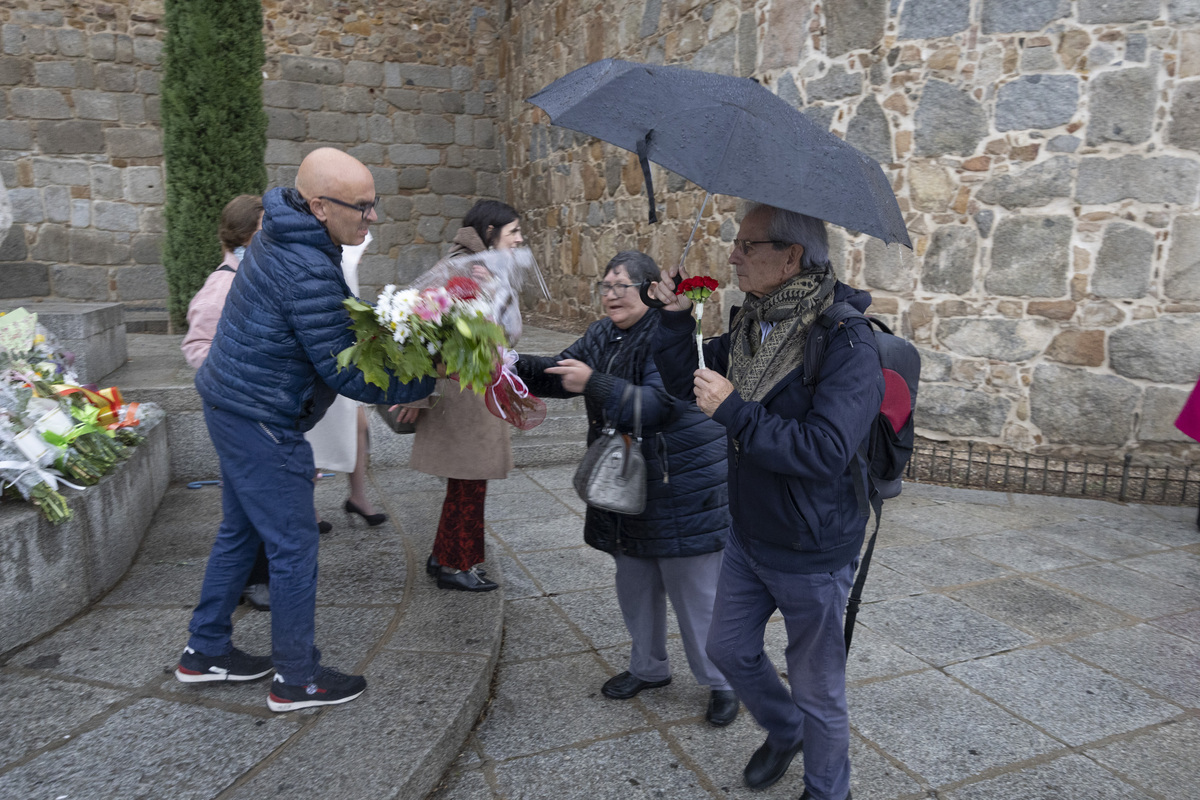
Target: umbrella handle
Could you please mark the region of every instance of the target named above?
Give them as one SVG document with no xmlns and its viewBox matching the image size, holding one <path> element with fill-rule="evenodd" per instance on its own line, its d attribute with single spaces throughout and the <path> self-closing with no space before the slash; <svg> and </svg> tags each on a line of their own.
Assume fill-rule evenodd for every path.
<svg viewBox="0 0 1200 800">
<path fill-rule="evenodd" d="M 711 193 L 706 191 L 704 199 L 698 212 L 688 240 L 682 253 L 676 271 L 676 275 L 687 277 L 684 268 L 684 263 L 689 252 L 704 211 L 709 199 Z"/>
<path fill-rule="evenodd" d="M 641 299 L 644 304 L 651 308 L 662 308 L 667 304 L 650 294 L 650 289 L 651 285 L 654 281 L 647 279 L 640 284 L 639 289 L 639 294 Z"/>
</svg>

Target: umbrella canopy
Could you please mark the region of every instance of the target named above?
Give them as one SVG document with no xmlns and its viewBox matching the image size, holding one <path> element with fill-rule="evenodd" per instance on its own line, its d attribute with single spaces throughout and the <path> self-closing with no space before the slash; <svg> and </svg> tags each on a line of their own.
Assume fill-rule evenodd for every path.
<svg viewBox="0 0 1200 800">
<path fill-rule="evenodd" d="M 637 153 L 642 162 L 654 220 L 654 201 L 647 160 L 654 162 L 713 193 L 731 195 L 813 216 L 843 227 L 911 247 L 904 221 L 886 176 L 876 161 L 827 131 L 753 80 L 685 69 L 606 59 L 575 70 L 527 99 L 547 113 L 553 124 L 585 133 Z"/>
</svg>

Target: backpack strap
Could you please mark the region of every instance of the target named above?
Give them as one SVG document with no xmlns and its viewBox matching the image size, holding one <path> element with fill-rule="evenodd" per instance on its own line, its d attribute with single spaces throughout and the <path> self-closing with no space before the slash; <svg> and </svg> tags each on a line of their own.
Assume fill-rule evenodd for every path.
<svg viewBox="0 0 1200 800">
<path fill-rule="evenodd" d="M 871 491 L 870 503 L 875 513 L 876 524 L 866 549 L 862 557 L 848 601 L 845 617 L 844 636 L 845 646 L 848 654 L 852 641 L 855 623 L 878 534 L 882 507 L 882 498 L 878 492 Z"/>
<path fill-rule="evenodd" d="M 861 560 L 848 601 L 845 618 L 844 637 L 847 653 L 851 644 L 856 619 L 879 530 L 882 507 L 882 498 L 867 474 L 866 439 L 854 456 L 853 480 L 860 514 L 869 516 L 869 509 L 874 509 L 876 522 L 874 530 Z M 861 313 L 847 302 L 834 302 L 815 322 L 806 341 L 804 363 L 804 384 L 814 393 L 824 358 L 833 334 L 842 323 L 851 318 L 860 317 L 876 323 L 886 330 L 885 326 Z"/>
<path fill-rule="evenodd" d="M 841 324 L 848 319 L 865 316 L 846 301 L 832 303 L 818 318 L 813 324 L 806 341 L 803 367 L 804 371 L 804 383 L 813 392 L 818 379 L 826 351 L 832 339 L 833 334 Z"/>
</svg>

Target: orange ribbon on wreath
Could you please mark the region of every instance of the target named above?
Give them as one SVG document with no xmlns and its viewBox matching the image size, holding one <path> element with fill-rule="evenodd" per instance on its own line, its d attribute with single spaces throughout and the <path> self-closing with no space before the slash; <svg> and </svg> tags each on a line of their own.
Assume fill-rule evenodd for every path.
<svg viewBox="0 0 1200 800">
<path fill-rule="evenodd" d="M 136 416 L 137 403 L 130 403 L 122 416 L 121 409 L 125 402 L 119 388 L 114 386 L 96 391 L 79 386 L 61 384 L 53 387 L 60 396 L 67 396 L 78 393 L 82 394 L 89 403 L 99 409 L 98 423 L 109 430 L 125 427 L 135 427 L 141 423 Z"/>
</svg>

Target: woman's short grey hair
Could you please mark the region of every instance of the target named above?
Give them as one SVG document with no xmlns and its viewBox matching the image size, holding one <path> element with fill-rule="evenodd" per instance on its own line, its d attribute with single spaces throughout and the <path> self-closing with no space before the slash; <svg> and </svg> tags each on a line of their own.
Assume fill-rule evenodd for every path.
<svg viewBox="0 0 1200 800">
<path fill-rule="evenodd" d="M 803 248 L 801 272 L 822 272 L 830 268 L 828 241 L 825 223 L 820 219 L 788 210 L 757 203 L 750 203 L 745 210 L 746 215 L 760 208 L 766 209 L 770 214 L 767 230 L 767 237 L 774 242 L 777 249 L 784 249 L 792 244 L 800 244 Z"/>
<path fill-rule="evenodd" d="M 636 285 L 648 280 L 660 280 L 660 269 L 652 257 L 640 251 L 621 251 L 612 258 L 605 269 L 605 275 L 624 265 L 629 276 L 631 283 Z"/>
</svg>

